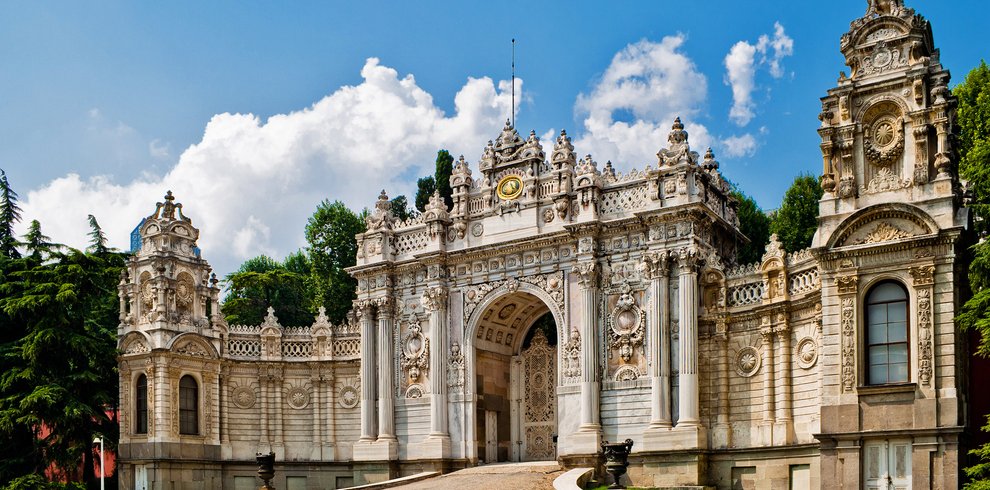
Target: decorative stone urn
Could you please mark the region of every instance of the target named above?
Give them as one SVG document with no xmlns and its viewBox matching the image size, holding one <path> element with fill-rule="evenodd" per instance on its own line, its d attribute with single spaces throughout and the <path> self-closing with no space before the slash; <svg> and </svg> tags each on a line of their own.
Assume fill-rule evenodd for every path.
<svg viewBox="0 0 990 490">
<path fill-rule="evenodd" d="M 622 489 L 627 488 L 620 483 L 620 477 L 626 473 L 628 464 L 628 457 L 634 442 L 630 439 L 626 439 L 623 443 L 610 443 L 606 441 L 601 444 L 602 451 L 606 460 L 605 467 L 605 471 L 613 476 L 614 483 L 607 488 L 611 489 Z"/>
<path fill-rule="evenodd" d="M 256 460 L 259 468 L 258 471 L 259 478 L 263 480 L 264 484 L 261 488 L 261 490 L 274 490 L 270 483 L 275 473 L 274 468 L 275 452 L 271 452 L 266 455 L 257 452 Z"/>
</svg>

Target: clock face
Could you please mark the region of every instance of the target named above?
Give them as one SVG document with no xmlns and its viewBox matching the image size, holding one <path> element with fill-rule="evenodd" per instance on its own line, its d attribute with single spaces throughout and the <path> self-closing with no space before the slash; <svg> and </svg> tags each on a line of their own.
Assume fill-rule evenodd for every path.
<svg viewBox="0 0 990 490">
<path fill-rule="evenodd" d="M 496 188 L 497 193 L 500 198 L 506 200 L 513 200 L 520 196 L 523 190 L 523 183 L 520 177 L 515 175 L 507 175 L 500 180 Z"/>
</svg>

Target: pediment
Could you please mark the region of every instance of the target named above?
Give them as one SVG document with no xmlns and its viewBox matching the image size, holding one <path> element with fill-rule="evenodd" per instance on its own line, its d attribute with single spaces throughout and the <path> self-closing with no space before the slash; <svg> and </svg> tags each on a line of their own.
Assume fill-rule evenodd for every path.
<svg viewBox="0 0 990 490">
<path fill-rule="evenodd" d="M 837 229 L 829 243 L 829 248 L 878 244 L 898 241 L 918 237 L 931 235 L 938 232 L 938 227 L 926 213 L 915 207 L 901 204 L 889 204 L 864 209 L 850 217 Z"/>
</svg>

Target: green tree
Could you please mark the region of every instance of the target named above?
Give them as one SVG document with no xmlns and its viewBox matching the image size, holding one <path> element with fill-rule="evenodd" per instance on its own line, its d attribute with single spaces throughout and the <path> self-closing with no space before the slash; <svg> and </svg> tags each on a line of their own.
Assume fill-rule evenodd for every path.
<svg viewBox="0 0 990 490">
<path fill-rule="evenodd" d="M 106 236 L 94 215 L 90 214 L 88 216 L 88 220 L 91 230 L 88 235 L 90 238 L 90 246 L 87 250 L 98 254 L 102 254 L 106 253 L 110 250 L 107 245 L 108 241 Z"/>
<path fill-rule="evenodd" d="M 299 254 L 292 254 L 284 263 L 280 263 L 270 257 L 263 255 L 250 259 L 241 265 L 238 270 L 226 276 L 225 281 L 228 291 L 221 310 L 229 324 L 259 325 L 267 315 L 267 307 L 273 307 L 281 325 L 294 326 L 310 325 L 314 319 L 311 311 L 312 293 L 307 283 L 308 271 L 304 262 L 300 262 Z M 290 265 L 295 270 L 289 270 Z"/>
<path fill-rule="evenodd" d="M 43 234 L 40 227 L 40 222 L 37 220 L 32 220 L 28 232 L 23 236 L 24 240 L 23 244 L 29 255 L 28 256 L 34 263 L 39 264 L 44 261 L 55 251 L 61 248 L 61 245 L 51 242 L 49 237 Z"/>
<path fill-rule="evenodd" d="M 771 233 L 776 233 L 785 251 L 794 252 L 805 249 L 811 246 L 814 235 L 818 227 L 818 202 L 823 197 L 823 192 L 816 178 L 810 175 L 805 174 L 796 177 L 790 188 L 786 191 L 781 206 L 775 213 L 770 226 Z"/>
<path fill-rule="evenodd" d="M 407 220 L 413 215 L 413 211 L 409 209 L 408 200 L 405 195 L 400 195 L 390 201 L 391 205 L 391 209 L 394 216 L 401 221 Z"/>
<path fill-rule="evenodd" d="M 452 209 L 453 205 L 452 193 L 452 189 L 450 185 L 450 178 L 452 174 L 454 159 L 447 150 L 443 149 L 438 151 L 435 163 L 435 170 L 434 175 L 421 178 L 417 180 L 417 192 L 415 198 L 415 207 L 419 212 L 423 212 L 431 197 L 438 191 L 445 202 L 448 209 Z"/>
<path fill-rule="evenodd" d="M 104 434 L 109 441 L 117 440 L 116 419 L 107 413 L 117 406 L 116 329 L 118 319 L 117 282 L 126 259 L 119 253 L 92 254 L 70 249 L 66 252 L 55 252 L 48 263 L 35 264 L 30 258 L 18 260 L 20 269 L 9 273 L 0 290 L 0 309 L 12 320 L 22 325 L 24 335 L 3 349 L 4 372 L 0 376 L 0 432 L 22 434 L 26 429 L 32 436 L 33 472 L 40 473 L 51 465 L 72 480 L 93 481 L 91 442 L 94 434 Z M 84 474 L 79 474 L 80 460 Z"/>
<path fill-rule="evenodd" d="M 760 261 L 770 237 L 770 218 L 757 204 L 753 198 L 735 188 L 731 193 L 738 201 L 737 215 L 740 222 L 740 231 L 751 241 L 741 246 L 737 253 L 737 261 L 741 264 L 747 264 Z"/>
<path fill-rule="evenodd" d="M 452 174 L 454 159 L 446 149 L 439 150 L 436 158 L 434 179 L 436 186 L 448 209 L 453 208 L 452 191 L 450 183 L 450 178 Z"/>
<path fill-rule="evenodd" d="M 356 265 L 357 245 L 355 236 L 365 231 L 366 226 L 363 217 L 356 214 L 339 201 L 331 202 L 325 199 L 309 219 L 306 228 L 306 238 L 309 245 L 308 250 L 312 266 L 312 275 L 315 288 L 315 306 L 324 306 L 331 321 L 338 322 L 343 321 L 356 296 L 356 281 L 344 269 Z"/>
<path fill-rule="evenodd" d="M 429 202 L 430 197 L 433 196 L 436 191 L 436 182 L 434 176 L 427 176 L 417 180 L 417 191 L 415 201 L 415 208 L 420 212 L 424 212 L 426 206 Z"/>
<path fill-rule="evenodd" d="M 975 231 L 984 237 L 970 249 L 972 259 L 969 266 L 969 287 L 974 295 L 964 304 L 957 321 L 963 329 L 975 330 L 982 337 L 975 353 L 985 357 L 990 356 L 990 242 L 984 238 L 988 229 L 990 214 L 990 68 L 983 62 L 970 72 L 963 83 L 954 88 L 953 93 L 958 99 L 957 126 L 957 144 L 960 176 L 969 182 L 970 206 L 974 214 Z M 970 490 L 981 490 L 990 489 L 990 444 L 986 444 L 970 452 L 979 462 L 963 470 L 971 480 L 963 488 Z M 982 430 L 990 432 L 990 422 Z"/>
<path fill-rule="evenodd" d="M 18 197 L 17 193 L 10 187 L 7 176 L 4 171 L 0 168 L 0 255 L 9 258 L 19 258 L 20 254 L 17 249 L 18 242 L 14 233 L 14 227 L 21 219 L 21 209 L 17 203 Z"/>
</svg>

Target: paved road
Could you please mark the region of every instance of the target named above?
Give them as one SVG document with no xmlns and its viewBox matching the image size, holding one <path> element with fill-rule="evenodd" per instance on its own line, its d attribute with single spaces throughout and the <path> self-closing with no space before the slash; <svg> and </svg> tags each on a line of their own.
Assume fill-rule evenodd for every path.
<svg viewBox="0 0 990 490">
<path fill-rule="evenodd" d="M 525 463 L 495 464 L 481 466 L 458 471 L 434 478 L 394 488 L 408 490 L 553 490 L 553 480 L 564 471 L 554 462 L 529 462 Z"/>
</svg>

